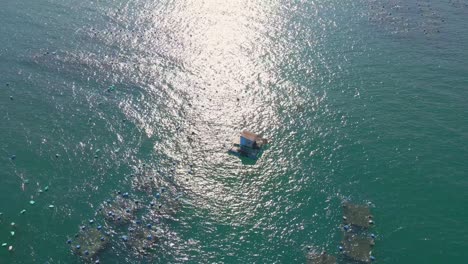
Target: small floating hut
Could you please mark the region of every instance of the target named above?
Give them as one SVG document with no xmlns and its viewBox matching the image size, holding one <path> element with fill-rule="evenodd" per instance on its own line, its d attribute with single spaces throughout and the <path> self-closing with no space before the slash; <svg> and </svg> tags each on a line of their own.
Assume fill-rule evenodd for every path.
<svg viewBox="0 0 468 264">
<path fill-rule="evenodd" d="M 247 157 L 253 159 L 258 159 L 261 153 L 262 148 L 268 143 L 267 139 L 263 138 L 256 134 L 246 130 L 243 130 L 240 136 L 233 141 L 233 145 L 229 151 L 229 153 L 235 154 L 235 155 Z"/>
</svg>

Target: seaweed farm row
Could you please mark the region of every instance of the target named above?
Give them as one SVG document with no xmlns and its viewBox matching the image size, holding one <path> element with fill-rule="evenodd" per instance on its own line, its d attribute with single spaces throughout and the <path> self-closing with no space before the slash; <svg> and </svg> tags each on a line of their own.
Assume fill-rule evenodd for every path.
<svg viewBox="0 0 468 264">
<path fill-rule="evenodd" d="M 370 263 L 376 260 L 372 253 L 376 236 L 370 231 L 374 225 L 373 217 L 370 211 L 369 205 L 362 205 L 350 203 L 348 200 L 342 203 L 343 216 L 342 219 L 342 224 L 340 228 L 342 233 L 342 239 L 338 249 L 340 253 L 338 257 L 329 254 L 325 251 L 310 247 L 307 248 L 307 264 L 325 264 L 348 263 Z"/>
<path fill-rule="evenodd" d="M 156 255 L 159 244 L 164 240 L 170 231 L 165 222 L 169 220 L 174 220 L 175 215 L 181 205 L 181 199 L 184 194 L 179 189 L 175 183 L 171 180 L 172 176 L 157 171 L 149 166 L 144 165 L 139 168 L 137 173 L 131 175 L 132 189 L 136 193 L 144 193 L 145 199 L 138 199 L 133 193 L 117 191 L 112 197 L 104 201 L 99 205 L 93 218 L 83 222 L 75 234 L 70 236 L 66 241 L 70 246 L 71 252 L 87 263 L 100 263 L 100 254 L 115 244 L 123 245 L 125 249 L 133 254 L 131 257 L 151 260 Z"/>
</svg>

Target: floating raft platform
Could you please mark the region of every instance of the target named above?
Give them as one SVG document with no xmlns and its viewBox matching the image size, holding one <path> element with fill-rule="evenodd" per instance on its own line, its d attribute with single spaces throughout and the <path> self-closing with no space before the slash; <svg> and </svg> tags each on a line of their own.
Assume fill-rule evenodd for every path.
<svg viewBox="0 0 468 264">
<path fill-rule="evenodd" d="M 343 207 L 343 218 L 344 224 L 365 229 L 369 228 L 373 223 L 372 217 L 369 207 L 365 205 L 357 205 L 349 203 L 345 203 L 342 207 Z"/>
<path fill-rule="evenodd" d="M 329 255 L 324 252 L 320 253 L 314 253 L 312 252 L 307 255 L 307 264 L 336 264 L 336 257 Z"/>
<path fill-rule="evenodd" d="M 72 251 L 86 261 L 94 260 L 97 257 L 98 253 L 105 249 L 108 243 L 108 237 L 104 236 L 100 231 L 95 228 L 87 227 L 79 232 L 76 237 L 77 237 L 75 241 L 71 244 L 72 248 Z"/>
<path fill-rule="evenodd" d="M 132 230 L 130 234 L 129 244 L 136 255 L 146 256 L 156 251 L 156 246 L 159 241 L 160 233 L 153 229 L 146 227 L 140 226 L 136 226 L 130 230 Z"/>
<path fill-rule="evenodd" d="M 346 233 L 342 242 L 343 246 L 343 252 L 346 257 L 352 260 L 364 263 L 371 263 L 371 257 L 372 249 L 374 245 L 374 240 L 368 237 L 363 236 L 355 234 Z"/>
<path fill-rule="evenodd" d="M 122 196 L 118 196 L 112 201 L 108 201 L 104 202 L 100 210 L 103 215 L 105 219 L 108 223 L 113 223 L 119 225 L 124 225 L 128 224 L 135 218 L 135 214 L 138 209 L 138 207 L 135 202 L 129 199 L 121 197 Z"/>
</svg>

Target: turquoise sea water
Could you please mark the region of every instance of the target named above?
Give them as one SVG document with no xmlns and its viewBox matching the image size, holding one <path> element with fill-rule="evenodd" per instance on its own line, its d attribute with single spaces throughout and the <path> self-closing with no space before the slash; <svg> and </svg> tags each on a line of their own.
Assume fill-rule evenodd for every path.
<svg viewBox="0 0 468 264">
<path fill-rule="evenodd" d="M 109 235 L 110 245 L 98 255 L 101 263 L 305 263 L 307 245 L 339 257 L 341 211 L 340 204 L 345 198 L 359 204 L 370 203 L 376 224 L 372 230 L 377 236 L 373 254 L 377 263 L 464 263 L 468 261 L 468 210 L 468 161 L 468 3 L 460 0 L 254 1 L 183 0 L 148 1 L 2 0 L 0 4 L 0 215 L 0 242 L 14 246 L 10 253 L 6 247 L 0 248 L 0 263 L 82 263 L 66 242 L 93 218 Z M 136 217 L 144 224 L 151 223 L 160 236 L 156 248 L 146 257 L 138 253 L 134 245 L 118 238 L 130 234 L 127 227 L 106 223 L 97 209 L 120 192 L 128 192 L 130 201 L 139 201 L 142 208 Z M 231 141 L 244 127 L 270 139 L 271 143 L 256 164 L 226 154 Z M 165 213 L 159 213 L 148 205 L 152 201 L 161 204 Z M 339 263 L 351 263 L 341 258 Z"/>
</svg>

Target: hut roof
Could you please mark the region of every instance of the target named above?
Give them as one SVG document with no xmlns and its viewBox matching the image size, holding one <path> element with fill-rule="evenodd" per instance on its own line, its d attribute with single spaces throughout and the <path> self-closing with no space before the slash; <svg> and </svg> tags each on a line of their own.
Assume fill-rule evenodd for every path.
<svg viewBox="0 0 468 264">
<path fill-rule="evenodd" d="M 262 138 L 256 134 L 246 130 L 244 130 L 243 132 L 242 130 L 241 136 L 247 139 L 255 142 L 256 140 Z"/>
</svg>

